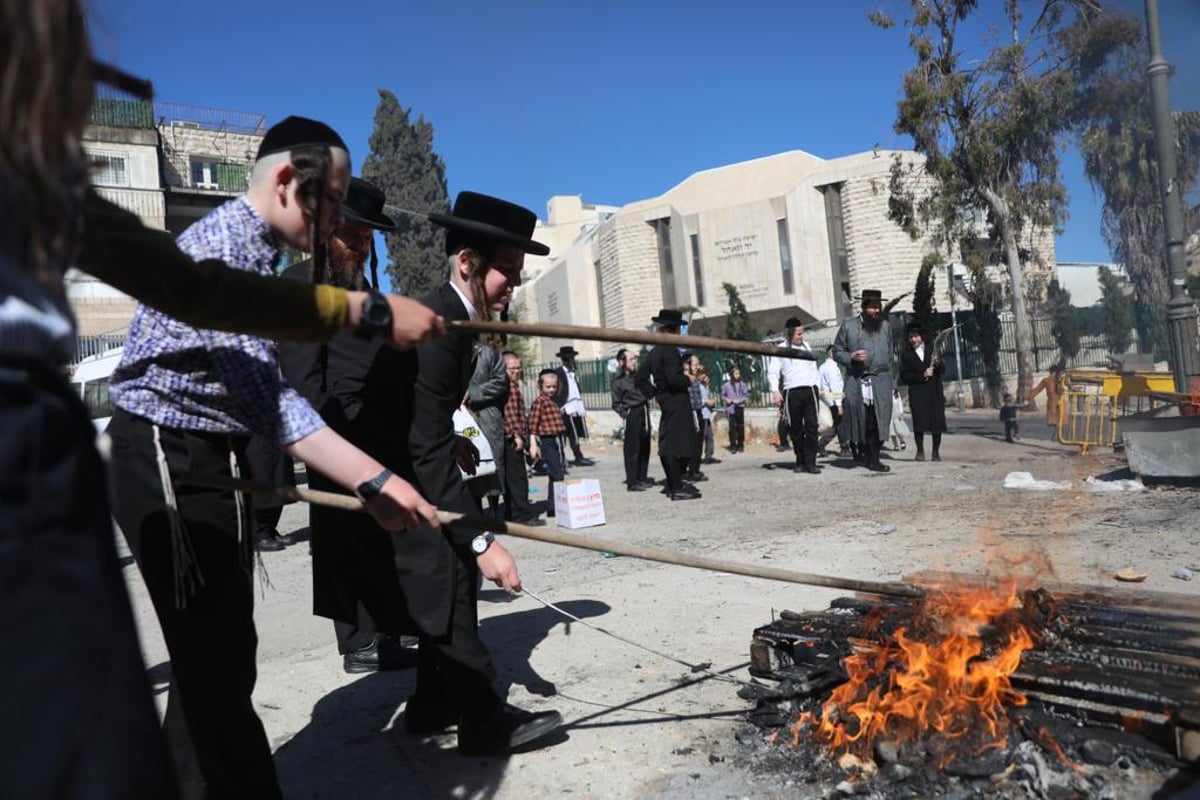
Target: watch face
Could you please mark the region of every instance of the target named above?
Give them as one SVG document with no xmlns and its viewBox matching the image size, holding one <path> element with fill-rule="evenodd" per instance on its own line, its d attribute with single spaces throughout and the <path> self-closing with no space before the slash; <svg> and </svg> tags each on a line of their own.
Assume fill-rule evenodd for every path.
<svg viewBox="0 0 1200 800">
<path fill-rule="evenodd" d="M 374 326 L 385 326 L 390 324 L 392 315 L 390 306 L 381 298 L 372 298 L 372 302 L 367 306 L 366 315 L 370 324 Z"/>
</svg>

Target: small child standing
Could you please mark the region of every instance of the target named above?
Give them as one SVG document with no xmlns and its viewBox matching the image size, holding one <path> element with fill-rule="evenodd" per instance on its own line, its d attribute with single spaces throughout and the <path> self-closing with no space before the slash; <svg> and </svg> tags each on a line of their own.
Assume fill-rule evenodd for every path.
<svg viewBox="0 0 1200 800">
<path fill-rule="evenodd" d="M 892 402 L 892 418 L 890 429 L 892 447 L 893 451 L 906 449 L 906 442 L 905 437 L 911 433 L 904 419 L 904 407 L 902 398 L 898 388 L 894 388 Z"/>
<path fill-rule="evenodd" d="M 1014 404 L 1012 393 L 1004 393 L 1002 400 L 1002 405 L 1000 411 L 1000 418 L 1004 425 L 1006 442 L 1011 443 L 1020 439 L 1018 420 L 1018 410 L 1027 404 Z"/>
<path fill-rule="evenodd" d="M 554 369 L 544 369 L 539 373 L 538 380 L 539 392 L 532 404 L 529 416 L 529 431 L 530 455 L 536 463 L 540 459 L 545 462 L 548 479 L 547 502 L 547 517 L 555 517 L 554 483 L 564 479 L 563 461 L 558 438 L 567 433 L 562 414 L 554 399 L 558 386 L 558 375 Z"/>
</svg>

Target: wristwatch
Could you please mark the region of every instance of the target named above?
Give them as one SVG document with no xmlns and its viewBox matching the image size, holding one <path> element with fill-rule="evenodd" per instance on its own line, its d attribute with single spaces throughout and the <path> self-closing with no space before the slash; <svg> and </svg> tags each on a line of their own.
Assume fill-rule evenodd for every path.
<svg viewBox="0 0 1200 800">
<path fill-rule="evenodd" d="M 471 545 L 471 549 L 476 556 L 484 554 L 494 541 L 494 535 L 490 532 L 484 532 L 472 540 Z"/>
<path fill-rule="evenodd" d="M 373 478 L 363 482 L 358 485 L 355 490 L 356 495 L 365 503 L 369 502 L 380 494 L 384 485 L 393 474 L 391 470 L 385 468 L 383 471 Z"/>
<path fill-rule="evenodd" d="M 386 299 L 381 293 L 372 290 L 368 292 L 361 307 L 361 317 L 357 332 L 360 336 L 369 337 L 378 335 L 389 336 L 393 325 L 393 316 L 391 307 Z"/>
</svg>

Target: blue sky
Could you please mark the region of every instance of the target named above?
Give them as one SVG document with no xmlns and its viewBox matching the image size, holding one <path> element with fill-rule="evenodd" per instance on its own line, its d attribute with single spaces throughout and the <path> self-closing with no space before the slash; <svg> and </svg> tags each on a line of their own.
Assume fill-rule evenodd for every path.
<svg viewBox="0 0 1200 800">
<path fill-rule="evenodd" d="M 317 117 L 336 127 L 350 144 L 356 167 L 366 154 L 379 88 L 386 88 L 435 126 L 435 147 L 446 161 L 450 192 L 469 189 L 506 197 L 545 215 L 545 203 L 554 194 L 580 194 L 586 202 L 618 205 L 660 194 L 696 171 L 796 148 L 829 158 L 880 147 L 905 149 L 910 143 L 892 130 L 902 73 L 914 62 L 901 27 L 882 32 L 867 22 L 866 12 L 878 7 L 903 17 L 903 0 L 670 0 L 650 3 L 627 0 L 466 0 L 416 3 L 409 0 L 358 0 L 343 3 L 211 0 L 203 5 L 156 0 L 91 0 L 93 38 L 98 55 L 154 81 L 160 100 L 264 113 L 271 123 L 291 113 Z M 1200 0 L 1160 0 L 1164 50 L 1177 71 L 1170 88 L 1173 106 L 1200 110 Z M 1073 151 L 1065 154 L 1063 176 L 1070 194 L 1070 214 L 1056 248 L 1061 261 L 1104 261 L 1110 258 L 1099 232 L 1099 204 Z M 1142 0 L 1117 0 L 1116 5 L 1142 18 Z M 999 10 L 1000 0 L 981 0 L 981 7 Z"/>
</svg>

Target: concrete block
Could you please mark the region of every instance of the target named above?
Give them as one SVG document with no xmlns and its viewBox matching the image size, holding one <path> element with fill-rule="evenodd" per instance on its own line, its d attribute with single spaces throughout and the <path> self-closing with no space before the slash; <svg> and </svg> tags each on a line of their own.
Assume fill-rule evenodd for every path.
<svg viewBox="0 0 1200 800">
<path fill-rule="evenodd" d="M 1123 438 L 1128 464 L 1132 472 L 1142 477 L 1165 478 L 1200 478 L 1200 426 L 1169 430 L 1124 432 Z"/>
</svg>

